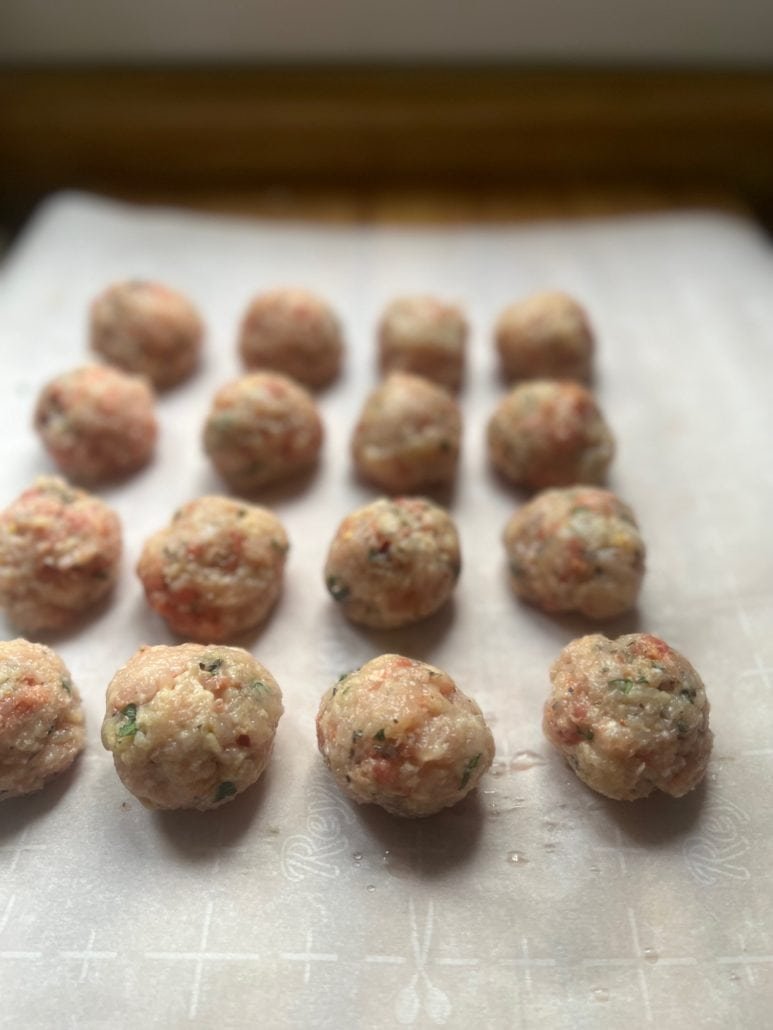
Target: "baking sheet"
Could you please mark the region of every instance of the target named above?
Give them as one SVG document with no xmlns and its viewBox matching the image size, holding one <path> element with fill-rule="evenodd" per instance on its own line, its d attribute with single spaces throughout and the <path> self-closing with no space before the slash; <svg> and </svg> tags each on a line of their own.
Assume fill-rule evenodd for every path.
<svg viewBox="0 0 773 1030">
<path fill-rule="evenodd" d="M 123 573 L 113 602 L 72 633 L 45 638 L 65 659 L 86 699 L 88 748 L 72 772 L 31 798 L 4 802 L 0 811 L 0 1025 L 10 1027 L 530 1027 L 764 1026 L 773 1000 L 773 738 L 772 553 L 773 252 L 757 228 L 741 219 L 706 213 L 526 226 L 429 228 L 331 227 L 240 221 L 129 207 L 69 193 L 46 202 L 12 252 L 0 277 L 0 356 L 5 389 L 0 414 L 0 504 L 8 504 L 34 476 L 52 468 L 28 423 L 42 382 L 86 360 L 85 315 L 90 297 L 115 277 L 154 276 L 191 294 L 209 325 L 205 366 L 197 377 L 159 400 L 160 446 L 155 463 L 126 483 L 100 492 L 120 513 L 126 534 Z M 328 437 L 319 473 L 300 491 L 277 489 L 264 496 L 284 521 L 293 544 L 281 603 L 263 630 L 245 641 L 284 688 L 285 708 L 270 769 L 257 787 L 216 813 L 150 814 L 123 789 L 99 740 L 106 683 L 141 643 L 176 642 L 145 604 L 133 570 L 143 540 L 189 497 L 223 489 L 200 450 L 201 425 L 215 387 L 240 371 L 234 342 L 239 317 L 253 292 L 285 282 L 307 285 L 329 298 L 344 319 L 350 349 L 346 373 L 320 400 Z M 568 640 L 597 628 L 580 619 L 552 619 L 516 602 L 508 589 L 499 534 L 519 499 L 492 476 L 483 457 L 484 423 L 501 390 L 489 330 L 501 306 L 533 290 L 554 285 L 576 294 L 589 306 L 599 337 L 597 394 L 620 443 L 610 485 L 635 506 L 649 547 L 648 572 L 638 612 L 607 624 L 610 635 L 646 628 L 684 652 L 704 677 L 711 701 L 716 750 L 704 786 L 680 801 L 658 797 L 631 804 L 609 802 L 586 789 L 548 747 L 539 729 L 549 664 Z M 465 304 L 473 327 L 470 376 L 462 396 L 465 424 L 464 458 L 450 508 L 460 527 L 465 565 L 454 602 L 423 625 L 386 634 L 347 624 L 325 593 L 321 571 L 328 543 L 342 515 L 375 495 L 351 477 L 347 438 L 365 392 L 375 378 L 373 328 L 382 305 L 398 291 L 432 290 Z M 482 704 L 494 731 L 498 757 L 475 797 L 428 821 L 403 822 L 340 797 L 315 751 L 314 718 L 320 694 L 340 675 L 381 651 L 400 651 L 442 666 Z"/>
</svg>

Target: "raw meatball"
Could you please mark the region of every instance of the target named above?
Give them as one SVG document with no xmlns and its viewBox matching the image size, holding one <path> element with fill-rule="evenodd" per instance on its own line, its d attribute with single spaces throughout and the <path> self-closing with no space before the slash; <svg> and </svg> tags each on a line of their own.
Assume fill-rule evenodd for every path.
<svg viewBox="0 0 773 1030">
<path fill-rule="evenodd" d="M 34 424 L 52 458 L 67 475 L 77 480 L 94 481 L 118 477 L 136 471 L 148 462 L 153 452 L 157 435 L 153 393 L 144 379 L 107 367 L 94 365 L 83 367 L 59 376 L 45 386 L 39 397 L 34 418 Z"/>
<path fill-rule="evenodd" d="M 59 477 L 40 477 L 0 515 L 0 607 L 5 608 L 10 622 L 29 631 L 64 627 L 106 595 L 115 584 L 121 553 L 121 527 L 117 515 L 101 500 L 82 490 L 72 488 Z"/>
<path fill-rule="evenodd" d="M 317 461 L 323 438 L 323 426 L 313 399 L 305 389 L 283 375 L 267 372 L 246 375 L 225 385 L 216 394 L 204 430 L 204 447 L 220 474 L 239 492 L 249 493 L 308 469 Z"/>
<path fill-rule="evenodd" d="M 146 807 L 160 809 L 193 808 L 206 811 L 228 801 L 256 782 L 268 763 L 279 718 L 283 711 L 281 690 L 267 669 L 244 649 L 188 643 L 175 646 L 142 647 L 114 676 L 107 690 L 107 710 L 102 729 L 102 743 L 113 755 L 116 771 L 124 784 Z"/>
<path fill-rule="evenodd" d="M 208 496 L 188 502 L 176 513 L 171 524 L 150 537 L 145 544 L 137 568 L 149 603 L 179 635 L 205 642 L 226 640 L 263 621 L 279 596 L 288 544 L 287 536 L 280 521 L 268 510 L 224 497 Z"/>
<path fill-rule="evenodd" d="M 630 634 L 613 641 L 598 633 L 574 641 L 565 647 L 551 669 L 552 692 L 545 706 L 543 726 L 547 738 L 558 748 L 582 781 L 601 794 L 614 799 L 629 800 L 647 796 L 657 789 L 678 798 L 694 788 L 704 776 L 714 736 L 708 728 L 709 706 L 702 681 L 689 662 L 660 639 L 648 634 Z"/>
<path fill-rule="evenodd" d="M 503 374 L 507 380 L 542 378 L 550 378 L 586 381 L 590 378 L 594 343 L 593 333 L 587 314 L 580 304 L 567 294 L 556 291 L 540 292 L 506 308 L 501 314 L 495 326 L 495 337 Z"/>
<path fill-rule="evenodd" d="M 112 364 L 126 371 L 145 375 L 159 389 L 171 387 L 190 375 L 199 361 L 204 327 L 198 312 L 185 296 L 159 283 L 141 280 L 130 280 L 111 285 L 93 301 L 90 312 L 91 347 Z"/>
<path fill-rule="evenodd" d="M 313 389 L 325 386 L 339 375 L 343 351 L 342 329 L 336 315 L 325 301 L 307 290 L 295 288 L 282 288 L 261 294 L 253 299 L 246 312 L 240 329 L 239 348 L 244 365 L 250 369 L 264 369 L 282 373 Z"/>
<path fill-rule="evenodd" d="M 607 618 L 624 612 L 635 604 L 644 574 L 645 548 L 632 510 L 611 492 L 593 486 L 546 490 L 515 513 L 506 525 L 504 539 L 509 565 L 511 585 L 518 595 L 548 612 L 578 612 L 593 618 Z"/>
<path fill-rule="evenodd" d="M 22 639 L 0 642 L 0 800 L 24 795 L 41 789 L 49 778 L 68 769 L 85 744 L 84 717 L 79 694 L 66 667 L 59 657 L 48 647 Z"/>
<path fill-rule="evenodd" d="M 538 380 L 518 385 L 499 403 L 488 424 L 488 447 L 492 463 L 504 477 L 516 485 L 536 489 L 580 483 L 594 484 L 603 481 L 614 452 L 614 440 L 593 397 L 585 387 L 573 382 Z"/>
<path fill-rule="evenodd" d="M 492 762 L 495 750 L 492 735 L 477 704 L 459 690 L 447 674 L 428 664 L 389 653 L 373 659 L 341 680 L 322 697 L 317 719 L 317 739 L 320 752 L 341 789 L 358 803 L 376 803 L 394 815 L 409 817 L 429 816 L 460 801 L 475 787 Z"/>
<path fill-rule="evenodd" d="M 453 480 L 458 462 L 461 434 L 461 415 L 457 404 L 446 390 L 420 377 L 403 373 L 392 373 L 367 399 L 353 434 L 352 451 L 355 466 L 361 476 L 390 493 L 410 493 L 435 484 L 445 484 Z"/>
<path fill-rule="evenodd" d="M 399 498 L 392 500 L 380 499 L 348 515 L 340 525 L 330 547 L 325 568 L 327 589 L 352 621 L 376 628 L 393 628 L 419 621 L 436 611 L 451 596 L 461 568 L 459 538 L 453 521 L 443 509 L 422 498 Z"/>
<path fill-rule="evenodd" d="M 420 375 L 452 390 L 458 390 L 463 376 L 466 344 L 468 329 L 464 316 L 458 307 L 443 302 L 432 296 L 418 295 L 397 298 L 388 305 L 382 316 L 378 330 L 380 365 L 383 372 L 400 371 Z"/>
</svg>

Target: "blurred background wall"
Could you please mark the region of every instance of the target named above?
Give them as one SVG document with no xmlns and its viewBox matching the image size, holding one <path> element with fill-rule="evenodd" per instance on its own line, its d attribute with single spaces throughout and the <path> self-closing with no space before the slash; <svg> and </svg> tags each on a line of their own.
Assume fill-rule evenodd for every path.
<svg viewBox="0 0 773 1030">
<path fill-rule="evenodd" d="M 0 60 L 4 63 L 210 61 L 353 61 L 388 60 L 476 61 L 485 60 L 574 64 L 647 64 L 732 66 L 773 64 L 773 0 L 437 0 L 138 0 L 2 0 L 0 7 Z"/>
</svg>

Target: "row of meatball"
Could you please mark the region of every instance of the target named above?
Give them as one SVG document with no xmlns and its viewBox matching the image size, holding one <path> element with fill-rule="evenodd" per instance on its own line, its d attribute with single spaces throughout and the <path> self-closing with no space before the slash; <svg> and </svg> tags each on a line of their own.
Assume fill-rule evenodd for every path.
<svg viewBox="0 0 773 1030">
<path fill-rule="evenodd" d="M 160 283 L 136 279 L 113 284 L 97 297 L 90 307 L 89 332 L 93 350 L 122 370 L 145 376 L 160 390 L 173 386 L 191 374 L 198 364 L 204 332 L 203 321 L 189 299 Z M 304 288 L 279 288 L 260 294 L 251 301 L 243 317 L 238 334 L 238 350 L 246 368 L 280 372 L 313 389 L 325 387 L 339 375 L 345 347 L 341 322 L 325 300 Z M 542 377 L 589 379 L 595 338 L 585 310 L 571 297 L 557 290 L 536 294 L 505 308 L 496 322 L 494 334 L 504 376 L 509 380 Z M 403 371 L 420 375 L 456 391 L 463 380 L 469 328 L 461 308 L 430 295 L 413 295 L 395 298 L 382 313 L 377 330 L 380 369 L 384 372 Z"/>
<path fill-rule="evenodd" d="M 189 643 L 141 648 L 115 675 L 108 686 L 102 740 L 124 785 L 148 808 L 212 810 L 255 784 L 268 763 L 283 707 L 282 693 L 274 677 L 256 658 L 241 648 Z M 614 641 L 598 634 L 576 639 L 563 650 L 551 669 L 552 689 L 544 707 L 543 730 L 584 783 L 608 797 L 630 801 L 658 790 L 679 797 L 695 787 L 704 775 L 712 745 L 706 689 L 690 663 L 661 640 L 648 634 L 631 634 Z M 491 766 L 495 751 L 493 736 L 477 703 L 460 690 L 443 669 L 401 655 L 383 654 L 341 678 L 321 698 L 316 721 L 318 749 L 340 788 L 357 803 L 376 803 L 395 816 L 429 816 L 464 799 Z M 40 790 L 47 779 L 68 767 L 85 745 L 84 720 L 79 694 L 65 665 L 51 649 L 22 639 L 0 643 L 0 800 Z"/>
<path fill-rule="evenodd" d="M 270 510 L 229 497 L 203 496 L 182 505 L 167 526 L 156 531 L 145 543 L 136 569 L 149 603 L 178 635 L 200 641 L 226 641 L 262 623 L 279 597 L 289 542 L 281 522 Z M 519 596 L 549 612 L 578 612 L 593 618 L 608 618 L 634 606 L 644 574 L 645 548 L 632 510 L 611 492 L 593 486 L 545 490 L 513 514 L 505 527 L 504 540 L 512 586 Z M 107 595 L 116 580 L 121 552 L 121 529 L 118 517 L 102 500 L 55 477 L 41 477 L 0 515 L 0 604 L 11 622 L 25 631 L 62 628 Z M 381 498 L 348 514 L 341 522 L 328 549 L 323 575 L 330 595 L 352 622 L 375 628 L 394 628 L 414 623 L 436 612 L 451 596 L 463 565 L 459 536 L 454 520 L 442 507 L 419 497 Z"/>
<path fill-rule="evenodd" d="M 34 423 L 51 457 L 69 479 L 92 483 L 137 471 L 152 458 L 158 430 L 152 391 L 142 378 L 93 364 L 59 375 L 43 388 L 36 405 Z M 488 447 L 491 463 L 512 484 L 535 490 L 554 485 L 603 482 L 614 453 L 614 438 L 590 391 L 571 381 L 535 380 L 515 386 L 498 404 L 488 423 Z M 235 379 L 217 390 L 203 428 L 203 447 L 221 476 L 236 492 L 246 495 L 310 469 L 318 459 L 324 436 L 322 418 L 310 393 L 292 380 L 278 373 L 258 372 Z M 457 470 L 463 424 L 459 405 L 446 390 L 419 376 L 395 372 L 367 396 L 351 437 L 352 459 L 360 477 L 388 493 L 413 493 L 452 482 Z"/>
</svg>

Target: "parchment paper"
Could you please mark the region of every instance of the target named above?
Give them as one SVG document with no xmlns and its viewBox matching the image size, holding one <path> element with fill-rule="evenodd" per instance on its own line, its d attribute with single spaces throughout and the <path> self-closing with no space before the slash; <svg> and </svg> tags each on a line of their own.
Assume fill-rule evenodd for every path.
<svg viewBox="0 0 773 1030">
<path fill-rule="evenodd" d="M 5 802 L 0 809 L 0 1025 L 10 1027 L 560 1027 L 757 1027 L 769 1024 L 773 996 L 773 742 L 772 541 L 773 252 L 759 230 L 741 219 L 707 213 L 524 226 L 407 229 L 248 222 L 132 208 L 78 195 L 60 195 L 43 206 L 6 261 L 0 280 L 0 346 L 5 397 L 0 408 L 0 504 L 7 505 L 37 474 L 54 470 L 29 425 L 36 394 L 47 378 L 87 360 L 86 305 L 99 289 L 119 276 L 154 276 L 191 294 L 210 327 L 201 374 L 157 402 L 162 431 L 156 462 L 126 483 L 100 492 L 124 520 L 123 576 L 112 602 L 69 634 L 44 639 L 61 653 L 86 698 L 88 748 L 72 772 L 31 798 Z M 123 789 L 99 740 L 106 683 L 141 643 L 176 642 L 146 605 L 133 570 L 143 539 L 191 496 L 224 490 L 200 450 L 201 424 L 216 386 L 238 373 L 235 328 L 252 293 L 294 282 L 329 297 L 345 323 L 350 354 L 342 381 L 319 398 L 328 435 L 320 472 L 301 490 L 274 490 L 263 497 L 285 522 L 292 544 L 283 598 L 267 626 L 243 642 L 270 668 L 284 690 L 285 708 L 270 769 L 257 787 L 214 814 L 150 814 Z M 484 425 L 503 387 L 497 376 L 490 326 L 504 304 L 544 286 L 565 288 L 587 303 L 599 335 L 597 394 L 620 443 L 610 484 L 635 507 L 650 551 L 639 611 L 605 626 L 610 635 L 646 628 L 684 652 L 706 680 L 717 742 L 705 786 L 680 801 L 659 797 L 631 804 L 609 802 L 585 789 L 545 742 L 539 729 L 549 664 L 568 640 L 598 628 L 580 619 L 552 619 L 517 602 L 508 590 L 500 536 L 504 522 L 521 499 L 493 477 L 484 458 Z M 348 625 L 325 592 L 320 569 L 338 520 L 376 494 L 351 477 L 347 439 L 364 394 L 375 378 L 373 329 L 380 309 L 396 292 L 431 291 L 464 303 L 473 327 L 470 374 L 462 398 L 466 435 L 458 485 L 449 505 L 463 536 L 464 568 L 453 604 L 420 627 L 374 634 Z M 340 797 L 315 750 L 314 717 L 321 692 L 342 673 L 384 650 L 406 653 L 442 665 L 485 710 L 497 741 L 497 760 L 475 797 L 430 821 L 403 822 Z"/>
</svg>

